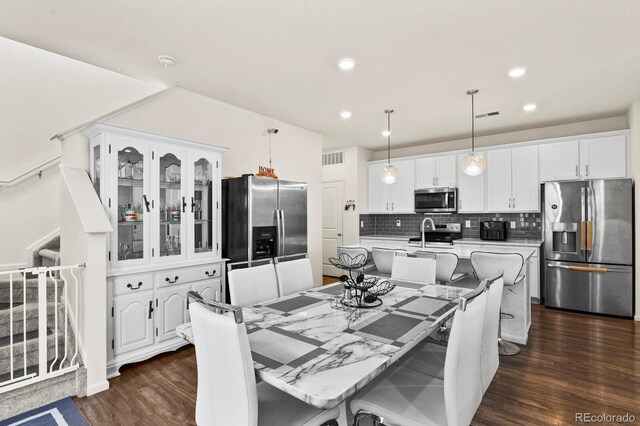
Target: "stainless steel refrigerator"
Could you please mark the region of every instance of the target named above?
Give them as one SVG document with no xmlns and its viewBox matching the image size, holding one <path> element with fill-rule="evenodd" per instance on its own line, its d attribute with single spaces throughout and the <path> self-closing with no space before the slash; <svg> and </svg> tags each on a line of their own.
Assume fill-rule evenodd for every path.
<svg viewBox="0 0 640 426">
<path fill-rule="evenodd" d="M 633 182 L 629 179 L 550 182 L 544 184 L 545 256 L 545 306 L 628 317 L 633 315 Z"/>
<path fill-rule="evenodd" d="M 307 184 L 303 182 L 294 182 L 254 176 L 245 176 L 238 178 L 226 179 L 222 181 L 222 256 L 229 258 L 231 263 L 247 262 L 249 267 L 254 261 L 276 257 L 307 253 Z"/>
</svg>

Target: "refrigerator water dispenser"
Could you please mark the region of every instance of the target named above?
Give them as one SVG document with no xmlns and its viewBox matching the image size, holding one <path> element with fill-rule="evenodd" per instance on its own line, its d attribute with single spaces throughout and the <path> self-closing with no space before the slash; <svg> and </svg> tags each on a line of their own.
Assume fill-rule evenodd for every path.
<svg viewBox="0 0 640 426">
<path fill-rule="evenodd" d="M 577 248 L 579 247 L 578 234 L 578 223 L 552 223 L 552 230 L 553 234 L 552 248 L 553 252 L 560 253 L 577 253 Z"/>
</svg>

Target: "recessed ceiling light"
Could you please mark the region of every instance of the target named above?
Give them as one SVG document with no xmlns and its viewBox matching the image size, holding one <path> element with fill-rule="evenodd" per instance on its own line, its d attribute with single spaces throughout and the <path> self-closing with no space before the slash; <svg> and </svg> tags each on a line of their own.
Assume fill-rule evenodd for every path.
<svg viewBox="0 0 640 426">
<path fill-rule="evenodd" d="M 534 103 L 528 103 L 523 106 L 523 110 L 529 112 L 535 110 L 537 107 L 538 106 Z"/>
<path fill-rule="evenodd" d="M 508 71 L 508 75 L 512 78 L 519 78 L 523 76 L 526 72 L 526 68 L 524 67 L 517 67 L 513 68 Z"/>
<path fill-rule="evenodd" d="M 349 119 L 351 117 L 352 113 L 349 111 L 342 111 L 340 114 L 340 116 L 344 119 Z"/>
<path fill-rule="evenodd" d="M 174 58 L 170 56 L 164 55 L 162 55 L 158 57 L 159 62 L 164 66 L 166 67 L 173 66 L 175 63 L 176 62 Z"/>
<path fill-rule="evenodd" d="M 338 61 L 338 66 L 341 70 L 345 71 L 349 71 L 353 69 L 356 65 L 356 61 L 354 59 L 350 58 L 343 58 Z"/>
<path fill-rule="evenodd" d="M 383 130 L 385 131 L 382 131 L 382 135 L 385 137 L 389 136 L 391 133 L 391 132 L 387 130 Z"/>
</svg>

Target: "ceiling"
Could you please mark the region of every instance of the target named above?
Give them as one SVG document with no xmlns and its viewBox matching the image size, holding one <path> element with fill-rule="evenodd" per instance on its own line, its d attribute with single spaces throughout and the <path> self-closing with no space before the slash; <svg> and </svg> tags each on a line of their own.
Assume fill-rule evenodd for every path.
<svg viewBox="0 0 640 426">
<path fill-rule="evenodd" d="M 489 0 L 485 2 L 417 0 L 397 2 L 385 0 L 236 0 L 193 0 L 188 2 L 173 0 L 3 0 L 0 6 L 0 35 L 155 84 L 178 86 L 324 134 L 326 149 L 357 145 L 380 150 L 387 141 L 380 135 L 386 124 L 384 108 L 396 109 L 392 119 L 393 145 L 406 145 L 457 138 L 470 133 L 470 100 L 465 91 L 477 87 L 476 112 L 499 110 L 501 115 L 476 121 L 479 135 L 625 114 L 633 100 L 640 99 L 640 2 L 633 0 Z M 339 71 L 335 63 L 344 56 L 357 59 L 357 67 L 349 73 Z M 507 77 L 507 70 L 517 65 L 527 66 L 528 73 L 517 81 Z M 164 53 L 177 59 L 175 67 L 163 68 L 156 58 Z M 521 107 L 530 101 L 539 105 L 537 110 L 527 113 Z M 353 111 L 349 121 L 338 116 L 341 110 Z"/>
</svg>

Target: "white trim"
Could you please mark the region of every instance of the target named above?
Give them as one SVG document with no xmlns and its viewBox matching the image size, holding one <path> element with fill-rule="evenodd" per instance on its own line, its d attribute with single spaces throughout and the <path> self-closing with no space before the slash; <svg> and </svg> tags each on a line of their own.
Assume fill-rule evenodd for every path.
<svg viewBox="0 0 640 426">
<path fill-rule="evenodd" d="M 107 113 L 96 118 L 78 125 L 72 128 L 56 134 L 49 139 L 51 140 L 57 139 L 62 142 L 65 138 L 74 134 L 82 130 L 93 123 L 102 120 L 109 119 L 128 111 L 134 108 L 164 95 L 174 90 L 177 86 L 170 86 L 153 93 L 147 96 L 130 103 L 124 106 Z"/>
<path fill-rule="evenodd" d="M 108 380 L 104 380 L 104 381 L 99 382 L 87 387 L 87 395 L 85 396 L 89 396 L 108 390 L 109 388 L 109 384 Z"/>
<path fill-rule="evenodd" d="M 640 314 L 636 315 L 634 317 L 634 321 L 640 321 Z"/>
<path fill-rule="evenodd" d="M 26 260 L 25 264 L 29 267 L 33 266 L 33 257 L 36 249 L 42 246 L 54 238 L 60 235 L 60 228 L 58 227 L 35 242 L 29 245 L 26 249 Z"/>
<path fill-rule="evenodd" d="M 49 159 L 44 161 L 39 164 L 28 169 L 7 180 L 0 180 L 0 186 L 9 187 L 13 186 L 33 176 L 37 175 L 43 171 L 61 162 L 61 154 L 57 154 Z"/>
</svg>

